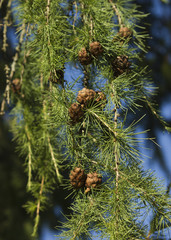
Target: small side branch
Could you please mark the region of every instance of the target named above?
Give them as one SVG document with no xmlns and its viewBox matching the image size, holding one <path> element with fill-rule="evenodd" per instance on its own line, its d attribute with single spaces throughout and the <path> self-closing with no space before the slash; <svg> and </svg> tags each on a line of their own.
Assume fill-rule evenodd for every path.
<svg viewBox="0 0 171 240">
<path fill-rule="evenodd" d="M 116 6 L 113 2 L 114 1 L 110 0 L 109 1 L 111 4 L 118 18 L 118 22 L 121 27 L 122 25 L 122 21 L 121 16 Z"/>
</svg>

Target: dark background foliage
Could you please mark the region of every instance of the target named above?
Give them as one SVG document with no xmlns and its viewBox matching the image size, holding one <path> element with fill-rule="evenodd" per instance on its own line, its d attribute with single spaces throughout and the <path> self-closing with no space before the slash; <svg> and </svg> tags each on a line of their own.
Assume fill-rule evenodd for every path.
<svg viewBox="0 0 171 240">
<path fill-rule="evenodd" d="M 24 160 L 18 156 L 15 150 L 16 147 L 14 142 L 12 142 L 12 136 L 9 131 L 8 120 L 8 110 L 4 116 L 0 116 L 0 202 L 0 240 L 26 240 L 31 238 L 32 224 L 32 219 L 27 214 L 23 206 L 29 196 L 26 192 L 26 187 L 27 177 L 25 173 L 23 164 Z M 162 114 L 169 125 L 171 125 L 171 2 L 166 4 L 159 0 L 136 0 L 137 4 L 139 4 L 143 12 L 151 14 L 146 19 L 145 26 L 146 26 L 150 36 L 146 43 L 149 49 L 145 59 L 142 63 L 144 65 L 149 65 L 149 69 L 151 69 L 151 76 L 156 86 L 158 86 L 158 93 L 155 97 L 154 101 L 158 104 Z M 8 1 L 4 0 L 2 7 L 0 10 L 0 52 L 0 100 L 2 100 L 3 92 L 5 88 L 5 72 L 4 70 L 5 64 L 10 64 L 15 53 L 15 45 L 18 41 L 15 32 L 15 23 L 13 20 L 13 16 L 11 14 L 11 26 L 9 26 L 7 34 L 8 38 L 8 45 L 7 52 L 4 53 L 2 49 L 3 41 L 3 19 L 6 14 L 7 6 Z M 68 207 L 72 199 L 65 199 L 67 192 L 61 188 L 56 190 L 51 198 L 50 207 L 42 214 L 40 227 L 46 223 L 53 228 L 64 218 L 59 210 L 66 214 L 68 213 Z M 151 114 L 147 106 L 146 106 L 136 115 L 130 115 L 130 121 L 143 115 L 143 112 L 147 114 L 142 123 L 143 129 L 151 129 L 149 137 L 156 137 L 156 142 L 160 142 L 161 136 L 164 131 L 163 127 L 159 121 Z M 162 148 L 157 147 L 156 145 L 152 144 L 153 152 L 153 157 L 149 160 L 149 164 L 153 165 L 157 161 L 164 175 L 169 188 L 171 170 L 168 161 L 169 158 Z M 171 135 L 167 135 L 167 139 L 171 142 Z"/>
</svg>

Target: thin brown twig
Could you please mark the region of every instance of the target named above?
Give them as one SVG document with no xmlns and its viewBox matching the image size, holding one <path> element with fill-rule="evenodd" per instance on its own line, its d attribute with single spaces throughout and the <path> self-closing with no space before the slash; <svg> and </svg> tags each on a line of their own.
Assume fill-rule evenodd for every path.
<svg viewBox="0 0 171 240">
<path fill-rule="evenodd" d="M 116 6 L 113 2 L 114 1 L 110 0 L 109 1 L 111 4 L 118 18 L 118 22 L 121 27 L 122 25 L 122 21 L 121 16 Z"/>
<path fill-rule="evenodd" d="M 2 115 L 6 112 L 4 111 L 5 109 L 6 99 L 7 101 L 8 105 L 10 101 L 9 90 L 10 92 L 10 87 L 9 72 L 9 68 L 6 64 L 5 66 L 6 80 L 6 87 L 4 92 L 3 97 L 1 104 L 0 115 Z"/>
<path fill-rule="evenodd" d="M 5 65 L 6 79 L 6 98 L 8 105 L 10 101 L 10 86 L 9 73 L 9 69 L 8 65 Z"/>
<path fill-rule="evenodd" d="M 21 71 L 20 76 L 20 82 L 22 85 L 24 70 L 25 70 L 25 66 L 27 61 L 27 58 L 30 54 L 31 51 L 30 48 L 26 54 L 26 47 L 28 39 L 28 34 L 30 26 L 30 24 L 28 24 L 26 31 L 26 35 L 25 33 L 26 37 L 25 42 L 24 57 Z"/>
<path fill-rule="evenodd" d="M 4 17 L 3 32 L 3 44 L 2 49 L 5 53 L 6 51 L 6 49 L 8 45 L 7 42 L 7 32 L 8 20 L 11 13 L 11 9 L 10 9 L 12 1 L 13 0 L 9 0 L 8 4 L 7 5 L 7 13 L 5 17 Z"/>
<path fill-rule="evenodd" d="M 9 81 L 5 88 L 3 96 L 4 96 L 2 101 L 1 106 L 0 115 L 2 115 L 6 112 L 4 112 L 5 107 L 6 99 L 8 95 L 9 87 L 11 83 L 11 81 L 15 72 L 15 69 L 17 61 L 19 57 L 19 54 L 23 40 L 25 32 L 25 23 L 23 23 L 21 27 L 22 31 L 21 32 L 18 46 L 16 48 L 16 52 L 13 58 L 13 61 L 11 65 L 11 68 L 9 76 Z M 8 103 L 9 105 L 9 100 Z"/>
</svg>

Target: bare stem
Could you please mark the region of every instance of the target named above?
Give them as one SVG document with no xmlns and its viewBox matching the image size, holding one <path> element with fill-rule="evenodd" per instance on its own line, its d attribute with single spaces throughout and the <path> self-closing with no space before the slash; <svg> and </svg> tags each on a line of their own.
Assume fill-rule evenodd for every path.
<svg viewBox="0 0 171 240">
<path fill-rule="evenodd" d="M 116 6 L 113 2 L 114 1 L 110 0 L 109 1 L 111 4 L 118 18 L 118 22 L 121 27 L 122 25 L 122 21 L 121 16 Z"/>
</svg>

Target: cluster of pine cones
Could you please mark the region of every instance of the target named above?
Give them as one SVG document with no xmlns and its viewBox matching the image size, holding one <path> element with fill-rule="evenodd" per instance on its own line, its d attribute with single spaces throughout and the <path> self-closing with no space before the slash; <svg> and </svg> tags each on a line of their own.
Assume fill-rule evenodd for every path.
<svg viewBox="0 0 171 240">
<path fill-rule="evenodd" d="M 102 182 L 102 177 L 98 174 L 96 172 L 85 174 L 83 169 L 76 167 L 75 169 L 70 172 L 70 182 L 73 187 L 77 189 L 78 189 L 85 186 L 86 188 L 85 193 L 87 193 L 91 191 L 91 188 L 95 188 L 99 186 Z"/>
<path fill-rule="evenodd" d="M 87 65 L 91 63 L 93 59 L 93 57 L 97 57 L 103 53 L 103 49 L 101 44 L 97 41 L 91 43 L 90 42 L 89 47 L 88 51 L 85 47 L 80 50 L 78 54 L 78 58 L 81 64 L 83 65 Z"/>
<path fill-rule="evenodd" d="M 95 91 L 92 89 L 83 88 L 83 89 L 78 92 L 77 101 L 70 106 L 69 110 L 69 114 L 72 124 L 78 123 L 82 118 L 84 115 L 84 111 L 85 107 L 87 107 L 92 104 L 97 104 L 99 108 L 100 107 L 104 107 L 106 102 L 106 97 L 104 93 L 99 91 Z"/>
<path fill-rule="evenodd" d="M 83 65 L 87 65 L 92 63 L 93 57 L 97 57 L 103 53 L 103 50 L 102 45 L 97 41 L 95 41 L 89 44 L 89 49 L 87 49 L 84 47 L 78 52 L 78 56 L 79 62 Z M 128 56 L 122 55 L 120 56 L 119 56 L 112 62 L 112 66 L 114 71 L 115 76 L 117 77 L 125 72 L 128 73 L 129 71 L 130 63 L 128 60 Z M 119 31 L 117 35 L 114 39 L 118 40 L 119 39 L 122 43 L 124 39 L 129 39 L 131 38 L 133 33 L 132 30 L 127 27 L 122 26 Z"/>
</svg>

